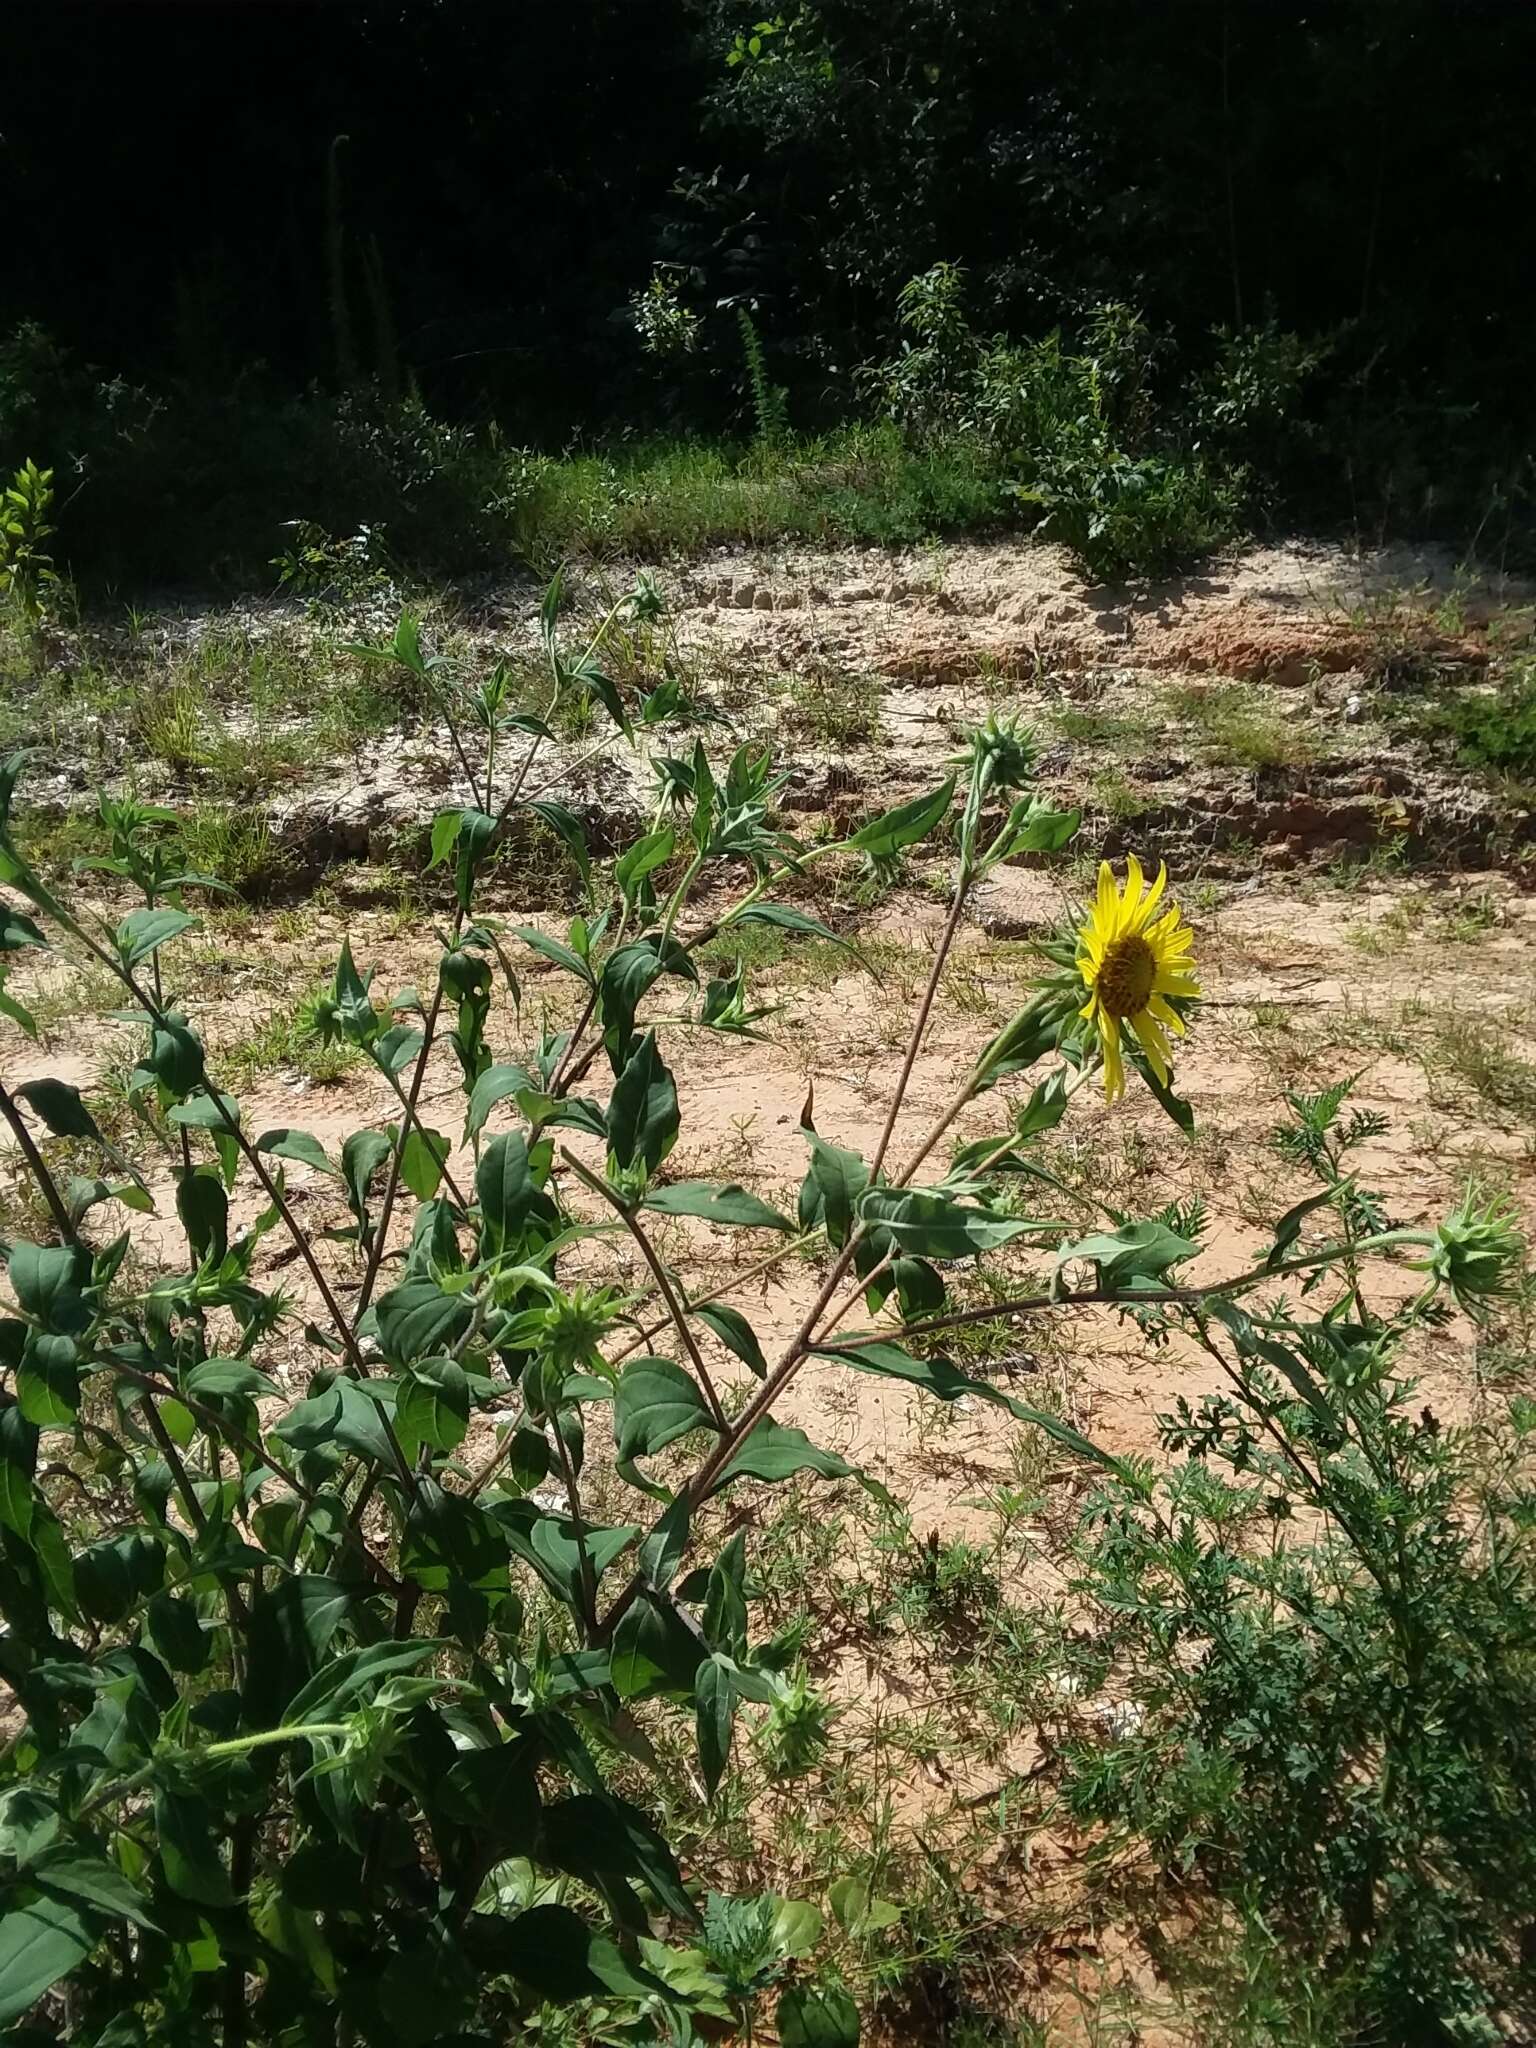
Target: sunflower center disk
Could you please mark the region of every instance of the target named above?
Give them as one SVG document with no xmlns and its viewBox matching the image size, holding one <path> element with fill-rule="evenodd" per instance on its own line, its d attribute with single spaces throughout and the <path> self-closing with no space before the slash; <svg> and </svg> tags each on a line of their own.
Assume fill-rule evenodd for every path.
<svg viewBox="0 0 1536 2048">
<path fill-rule="evenodd" d="M 1095 991 L 1104 1009 L 1118 1020 L 1133 1016 L 1144 1009 L 1153 990 L 1157 969 L 1156 956 L 1146 939 L 1138 935 L 1129 935 L 1115 941 L 1108 947 L 1097 979 Z"/>
</svg>

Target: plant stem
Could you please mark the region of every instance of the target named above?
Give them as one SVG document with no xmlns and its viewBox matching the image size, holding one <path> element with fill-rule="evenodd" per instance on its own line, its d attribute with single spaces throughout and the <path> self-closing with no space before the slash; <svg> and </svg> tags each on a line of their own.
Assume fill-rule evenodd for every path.
<svg viewBox="0 0 1536 2048">
<path fill-rule="evenodd" d="M 927 1026 L 947 958 L 957 932 L 970 882 L 970 866 L 962 860 L 957 878 L 953 903 L 936 952 L 926 987 L 913 1023 L 901 1071 L 893 1093 L 884 1128 L 870 1168 L 870 1183 L 876 1181 L 888 1150 Z"/>
<path fill-rule="evenodd" d="M 630 1206 L 598 1176 L 585 1167 L 567 1148 L 561 1147 L 561 1159 L 589 1189 L 596 1193 L 615 1210 L 640 1249 L 651 1271 L 681 1342 L 697 1375 L 717 1425 L 723 1430 L 727 1427 L 724 1409 L 664 1266 Z"/>
<path fill-rule="evenodd" d="M 32 1137 L 19 1110 L 9 1092 L 0 1083 L 0 1112 L 16 1137 L 24 1158 L 46 1201 L 60 1234 L 68 1244 L 79 1245 L 80 1239 L 55 1181 Z"/>
</svg>

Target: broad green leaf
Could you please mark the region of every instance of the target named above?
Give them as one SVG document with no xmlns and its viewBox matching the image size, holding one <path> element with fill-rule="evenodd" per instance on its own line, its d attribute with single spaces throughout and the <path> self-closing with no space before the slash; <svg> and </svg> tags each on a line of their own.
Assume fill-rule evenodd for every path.
<svg viewBox="0 0 1536 2048">
<path fill-rule="evenodd" d="M 216 1095 L 205 1090 L 172 1107 L 167 1114 L 167 1121 L 175 1126 L 221 1131 L 228 1130 L 231 1123 L 238 1126 L 240 1122 L 240 1108 L 235 1098 L 228 1095 Z"/>
<path fill-rule="evenodd" d="M 665 1991 L 660 1980 L 630 1964 L 610 1938 L 594 1931 L 571 1908 L 550 1903 L 525 1910 L 498 1932 L 497 1964 L 529 1987 L 537 1996 L 561 2003 L 616 1995 L 624 1999 L 646 1999 Z"/>
<path fill-rule="evenodd" d="M 691 1698 L 698 1664 L 708 1645 L 685 1621 L 668 1596 L 646 1589 L 633 1600 L 614 1630 L 610 1656 L 613 1685 L 622 1700 L 663 1692 Z"/>
<path fill-rule="evenodd" d="M 204 1907 L 221 1908 L 234 1904 L 228 1873 L 221 1859 L 210 1808 L 203 1800 L 174 1792 L 162 1784 L 155 1793 L 155 1842 L 168 1886 L 180 1896 Z"/>
<path fill-rule="evenodd" d="M 842 1989 L 795 1985 L 781 1993 L 775 2017 L 781 2048 L 857 2048 L 861 2036 L 858 2009 L 850 1994 Z"/>
<path fill-rule="evenodd" d="M 847 843 L 851 848 L 866 853 L 876 860 L 888 860 L 896 853 L 926 836 L 948 813 L 954 793 L 955 778 L 952 774 L 939 789 L 894 808 L 867 823 L 851 836 Z"/>
<path fill-rule="evenodd" d="M 497 1855 L 532 1855 L 540 1822 L 541 1803 L 537 1774 L 538 1744 L 513 1740 L 461 1751 L 445 1773 L 435 1796 L 466 1825 L 495 1847 Z"/>
<path fill-rule="evenodd" d="M 617 1077 L 607 1112 L 611 1170 L 623 1172 L 637 1166 L 652 1175 L 671 1151 L 681 1126 L 675 1082 L 660 1055 L 654 1030 L 646 1034 Z"/>
<path fill-rule="evenodd" d="M 1098 1266 L 1103 1287 L 1134 1289 L 1137 1282 L 1160 1285 L 1170 1268 L 1196 1255 L 1199 1245 L 1181 1237 L 1159 1222 L 1149 1220 L 1127 1225 L 1114 1232 L 1095 1233 L 1061 1250 L 1057 1258 L 1058 1271 L 1074 1261 L 1091 1261 Z"/>
<path fill-rule="evenodd" d="M 584 880 L 590 876 L 591 864 L 585 834 L 578 818 L 566 807 L 548 799 L 536 799 L 529 802 L 529 807 L 562 841 L 572 856 Z"/>
<path fill-rule="evenodd" d="M 147 908 L 132 913 L 124 919 L 117 932 L 117 947 L 125 966 L 131 969 L 167 942 L 195 927 L 198 921 L 188 913 L 170 908 Z"/>
<path fill-rule="evenodd" d="M 748 1366 L 759 1379 L 766 1377 L 767 1362 L 755 1333 L 745 1317 L 737 1310 L 722 1303 L 702 1303 L 691 1307 L 689 1313 L 704 1323 L 727 1349 Z"/>
<path fill-rule="evenodd" d="M 847 1877 L 834 1881 L 828 1890 L 828 1901 L 839 1927 L 851 1938 L 858 1940 L 897 1923 L 902 1917 L 902 1908 L 893 1902 L 874 1898 L 866 1880 Z"/>
<path fill-rule="evenodd" d="M 463 822 L 464 812 L 460 809 L 440 812 L 435 818 L 431 834 L 430 858 L 426 868 L 428 872 L 440 865 L 453 850 L 457 842 Z"/>
<path fill-rule="evenodd" d="M 921 1257 L 951 1260 L 967 1258 L 995 1248 L 1024 1233 L 1050 1227 L 1030 1220 L 999 1217 L 935 1191 L 868 1188 L 857 1198 L 857 1213 L 865 1222 L 883 1228 L 900 1247 Z"/>
<path fill-rule="evenodd" d="M 586 962 L 562 942 L 532 926 L 519 925 L 512 928 L 515 935 L 520 938 L 533 950 L 574 975 L 590 987 L 593 981 L 592 973 Z"/>
<path fill-rule="evenodd" d="M 387 1360 L 396 1366 L 409 1366 L 421 1358 L 429 1358 L 438 1352 L 449 1352 L 468 1328 L 473 1310 L 464 1294 L 450 1294 L 431 1279 L 405 1281 L 379 1299 L 379 1342 Z"/>
<path fill-rule="evenodd" d="M 33 948 L 48 949 L 48 942 L 43 932 L 33 920 L 10 904 L 0 905 L 0 952 Z"/>
<path fill-rule="evenodd" d="M 754 1478 L 769 1482 L 779 1482 L 803 1470 L 810 1470 L 830 1479 L 854 1476 L 854 1468 L 838 1454 L 816 1447 L 799 1428 L 781 1425 L 766 1417 L 754 1427 L 715 1483 L 719 1489 L 739 1478 Z"/>
<path fill-rule="evenodd" d="M 733 1667 L 727 1662 L 712 1656 L 700 1664 L 695 1682 L 696 1735 L 701 1771 L 709 1798 L 713 1799 L 729 1759 L 738 1697 L 735 1684 Z"/>
<path fill-rule="evenodd" d="M 834 932 L 824 923 L 810 914 L 771 902 L 759 902 L 747 906 L 738 913 L 728 917 L 722 922 L 722 931 L 728 931 L 747 925 L 758 924 L 786 930 L 808 937 L 820 938 L 842 947 L 850 943 Z"/>
<path fill-rule="evenodd" d="M 80 1360 L 76 1343 L 67 1336 L 33 1330 L 28 1332 L 16 1378 L 16 1393 L 23 1419 L 37 1428 L 64 1428 L 72 1425 L 80 1407 Z"/>
<path fill-rule="evenodd" d="M 691 1526 L 691 1502 L 685 1489 L 679 1493 L 641 1544 L 639 1554 L 640 1568 L 651 1585 L 662 1592 L 672 1583 L 686 1550 Z M 4 1476 L 4 1468 L 0 1468 L 0 1481 Z"/>
<path fill-rule="evenodd" d="M 66 1901 L 79 1901 L 114 1918 L 125 1919 L 149 1931 L 157 1932 L 157 1924 L 149 1910 L 149 1902 L 143 1897 L 118 1865 L 84 1848 L 61 1848 L 37 1860 L 28 1868 L 27 1877 L 53 1895 L 62 1895 Z"/>
<path fill-rule="evenodd" d="M 339 1177 L 337 1168 L 332 1165 L 319 1141 L 309 1133 L 292 1127 L 280 1127 L 262 1134 L 256 1141 L 256 1151 L 306 1164 L 332 1177 Z"/>
<path fill-rule="evenodd" d="M 595 1875 L 616 1875 L 636 1879 L 647 1885 L 664 1909 L 683 1920 L 697 1919 L 697 1910 L 685 1889 L 672 1851 L 638 1808 L 618 1798 L 579 1793 L 544 1808 L 543 1829 L 545 1855 L 557 1867 L 589 1881 Z"/>
<path fill-rule="evenodd" d="M 703 1396 L 690 1374 L 667 1358 L 639 1357 L 626 1364 L 619 1381 L 615 1405 L 616 1450 L 621 1460 L 651 1455 L 697 1428 L 714 1426 Z"/>
<path fill-rule="evenodd" d="M 803 1231 L 823 1226 L 834 1249 L 843 1247 L 852 1227 L 855 1202 L 868 1184 L 868 1167 L 856 1153 L 830 1143 L 808 1128 L 802 1132 L 811 1148 L 811 1166 L 800 1194 L 799 1219 Z"/>
<path fill-rule="evenodd" d="M 88 1958 L 97 1943 L 97 1937 L 71 1902 L 44 1896 L 27 1905 L 9 1908 L 0 1919 L 0 2024 L 8 2024 L 25 2014 L 58 1980 Z"/>
<path fill-rule="evenodd" d="M 206 1358 L 182 1377 L 182 1392 L 205 1399 L 211 1395 L 241 1395 L 250 1401 L 282 1395 L 283 1389 L 265 1372 L 258 1372 L 247 1358 Z"/>
<path fill-rule="evenodd" d="M 415 1445 L 423 1443 L 440 1452 L 452 1452 L 467 1434 L 469 1409 L 469 1383 L 461 1366 L 450 1358 L 428 1359 L 409 1369 L 399 1387 L 395 1413 L 396 1430 L 409 1457 Z"/>
<path fill-rule="evenodd" d="M 401 1149 L 400 1179 L 419 1201 L 426 1202 L 432 1199 L 442 1181 L 443 1167 L 449 1152 L 448 1141 L 443 1133 L 413 1125 Z"/>
<path fill-rule="evenodd" d="M 646 1195 L 641 1207 L 669 1215 L 695 1217 L 723 1226 L 761 1227 L 791 1232 L 795 1227 L 788 1218 L 733 1182 L 717 1186 L 701 1181 L 686 1181 L 653 1188 Z"/>
<path fill-rule="evenodd" d="M 252 1604 L 247 1669 L 242 1707 L 246 1727 L 256 1730 L 282 1725 L 285 1709 L 316 1672 L 336 1632 L 352 1608 L 356 1596 L 351 1588 L 319 1574 L 303 1574 L 281 1579 L 259 1594 Z"/>
<path fill-rule="evenodd" d="M 78 1089 L 69 1083 L 53 1078 L 41 1078 L 19 1084 L 15 1090 L 37 1114 L 50 1132 L 58 1136 L 85 1138 L 100 1141 L 101 1134 Z"/>
<path fill-rule="evenodd" d="M 8 1274 L 19 1307 L 46 1329 L 65 1334 L 77 1333 L 86 1328 L 92 1317 L 81 1291 L 89 1280 L 89 1261 L 84 1251 L 71 1247 L 41 1247 L 18 1240 L 9 1247 Z"/>
<path fill-rule="evenodd" d="M 497 1064 L 489 1067 L 477 1078 L 470 1093 L 465 1132 L 466 1141 L 473 1139 L 483 1128 L 491 1109 L 504 1099 L 532 1086 L 532 1078 L 526 1069 L 517 1065 Z"/>
<path fill-rule="evenodd" d="M 211 1172 L 199 1169 L 179 1175 L 176 1196 L 177 1209 L 194 1257 L 198 1262 L 221 1261 L 228 1248 L 228 1199 L 223 1188 Z"/>
<path fill-rule="evenodd" d="M 624 902 L 631 902 L 641 880 L 671 858 L 676 842 L 674 827 L 667 826 L 641 838 L 616 862 L 614 871 L 616 883 Z"/>
<path fill-rule="evenodd" d="M 475 1177 L 476 1192 L 481 1211 L 484 1242 L 482 1255 L 504 1253 L 521 1243 L 531 1216 L 541 1204 L 540 1193 L 533 1180 L 526 1140 L 520 1131 L 497 1136 L 484 1148 Z"/>
</svg>

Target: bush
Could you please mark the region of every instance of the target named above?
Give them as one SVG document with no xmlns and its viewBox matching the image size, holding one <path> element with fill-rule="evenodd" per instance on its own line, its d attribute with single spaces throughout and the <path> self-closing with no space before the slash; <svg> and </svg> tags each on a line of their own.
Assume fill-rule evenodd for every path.
<svg viewBox="0 0 1536 2048">
<path fill-rule="evenodd" d="M 496 558 L 510 542 L 505 463 L 490 438 L 434 420 L 417 401 L 392 402 L 370 387 L 340 395 L 285 396 L 252 371 L 222 391 L 184 385 L 162 395 L 106 379 L 55 350 L 39 329 L 18 329 L 0 355 L 0 458 L 46 448 L 57 472 L 59 552 L 82 582 L 168 583 L 192 573 L 239 585 L 265 581 L 285 523 L 302 517 L 335 536 L 382 524 L 399 559 L 415 568 L 460 572 Z"/>
<path fill-rule="evenodd" d="M 1224 1909 L 1222 1922 L 1196 1927 L 1185 1958 L 1215 1949 L 1217 1997 L 1267 2024 L 1241 2039 L 1494 2043 L 1536 1997 L 1531 1941 L 1536 1929 L 1536 1765 L 1526 1736 L 1536 1710 L 1536 1584 L 1531 1577 L 1532 1413 L 1520 1402 L 1503 1429 L 1448 1425 L 1424 1403 L 1398 1361 L 1404 1343 L 1446 1319 L 1437 1281 L 1481 1314 L 1504 1286 L 1514 1243 L 1506 1206 L 1472 1199 L 1441 1231 L 1424 1289 L 1401 1308 L 1372 1309 L 1360 1279 L 1359 1248 L 1391 1238 L 1377 1200 L 1360 1189 L 1345 1156 L 1383 1120 L 1342 1114 L 1348 1086 L 1293 1101 L 1294 1121 L 1276 1136 L 1291 1163 L 1315 1171 L 1321 1190 L 1280 1225 L 1277 1250 L 1309 1206 L 1338 1236 L 1341 1289 L 1309 1316 L 1278 1300 L 1262 1309 L 1212 1302 L 1194 1318 L 1199 1341 L 1224 1372 L 1228 1389 L 1162 1418 L 1163 1445 L 1185 1461 L 1154 1483 L 1130 1474 L 1102 1489 L 1083 1520 L 1080 1591 L 1106 1620 L 1121 1739 L 1078 1743 L 1069 1754 L 1068 1802 L 1079 1818 L 1146 1842 L 1176 1884 L 1198 1877 Z"/>
</svg>

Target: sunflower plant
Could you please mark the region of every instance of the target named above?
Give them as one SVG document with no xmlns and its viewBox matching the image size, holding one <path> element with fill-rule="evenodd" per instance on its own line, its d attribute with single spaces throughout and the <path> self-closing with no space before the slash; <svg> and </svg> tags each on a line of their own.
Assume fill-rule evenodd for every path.
<svg viewBox="0 0 1536 2048">
<path fill-rule="evenodd" d="M 771 1998 L 782 2038 L 852 2048 L 860 2018 L 815 1901 L 720 1896 L 672 1848 L 679 1819 L 703 1845 L 744 1717 L 805 1731 L 820 1711 L 786 1645 L 756 1630 L 746 1495 L 793 1482 L 872 1483 L 776 1410 L 813 1363 L 885 1377 L 944 1404 L 968 1395 L 1145 1497 L 1146 1476 L 945 1355 L 944 1335 L 970 1322 L 1103 1305 L 1268 1342 L 1246 1304 L 1257 1290 L 1331 1269 L 1339 1248 L 1302 1249 L 1299 1211 L 1255 1268 L 1196 1285 L 1189 1219 L 1027 1214 L 1017 1189 L 1050 1185 L 1029 1155 L 1096 1075 L 1118 1097 L 1129 1066 L 1182 1124 L 1169 1057 L 1198 992 L 1188 930 L 1136 866 L 1047 951 L 1038 985 L 926 1126 L 907 1101 L 945 967 L 976 885 L 1003 860 L 1060 857 L 1079 823 L 1033 788 L 1034 747 L 1018 726 L 989 721 L 935 788 L 828 844 L 800 845 L 774 814 L 780 779 L 763 751 L 652 753 L 654 809 L 634 842 L 603 864 L 539 770 L 561 705 L 583 697 L 620 747 L 645 728 L 644 707 L 604 661 L 610 635 L 653 590 L 620 601 L 573 648 L 557 578 L 542 609 L 547 688 L 533 705 L 427 651 L 414 618 L 359 658 L 400 665 L 437 702 L 463 775 L 462 801 L 435 821 L 430 864 L 450 876 L 433 985 L 384 995 L 344 944 L 316 1025 L 373 1072 L 382 1112 L 331 1146 L 299 1127 L 255 1128 L 204 1046 L 175 949 L 215 880 L 188 868 L 165 813 L 119 810 L 111 876 L 136 898 L 117 920 L 34 866 L 12 806 L 22 762 L 0 772 L 0 939 L 14 974 L 0 1009 L 36 1036 L 14 963 L 55 954 L 111 974 L 141 1046 L 128 1091 L 157 1148 L 148 1172 L 105 1135 L 87 1098 L 61 1077 L 0 1086 L 0 1112 L 32 1183 L 37 1225 L 5 1246 L 9 1302 L 0 1331 L 0 1667 L 22 1714 L 0 1761 L 0 2018 L 79 2043 L 409 2043 L 521 2039 L 561 2006 L 585 2038 L 680 2044 L 745 2028 Z M 874 1146 L 864 1153 L 802 1109 L 806 1170 L 792 1214 L 737 1185 L 669 1172 L 688 1107 L 672 1063 L 685 1040 L 759 1032 L 742 969 L 707 975 L 700 949 L 756 926 L 842 943 L 805 905 L 805 878 L 819 863 L 884 865 L 941 834 L 953 845 L 952 899 Z M 584 881 L 586 904 L 562 934 L 498 919 L 485 900 L 497 847 L 530 820 L 559 836 Z M 1502 1254 L 1486 1211 L 1434 1233 L 1354 1233 L 1347 1254 L 1422 1252 L 1426 1292 L 1492 1286 Z M 794 1253 L 815 1264 L 816 1294 L 788 1342 L 769 1350 L 736 1294 Z M 718 1290 L 697 1285 L 657 1231 L 679 1217 L 742 1233 L 761 1254 Z M 1020 1251 L 1052 1272 L 1047 1289 L 956 1307 L 951 1284 L 978 1261 Z M 691 1787 L 659 1767 L 658 1736 L 678 1716 L 692 1743 Z M 461 1130 L 425 1122 L 427 1077 L 458 1086 Z M 525 983 L 535 960 L 563 993 L 539 1015 Z M 995 1128 L 956 1144 L 952 1127 L 984 1097 Z M 163 1207 L 165 1224 L 152 1254 L 131 1218 Z"/>
</svg>

